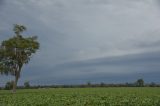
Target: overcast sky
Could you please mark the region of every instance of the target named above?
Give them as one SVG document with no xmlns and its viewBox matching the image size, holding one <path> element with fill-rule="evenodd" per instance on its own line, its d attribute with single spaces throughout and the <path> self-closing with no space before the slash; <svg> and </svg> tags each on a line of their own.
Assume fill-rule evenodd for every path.
<svg viewBox="0 0 160 106">
<path fill-rule="evenodd" d="M 132 82 L 139 78 L 144 78 L 145 81 L 150 82 L 154 81 L 160 83 L 160 4 L 159 0 L 0 0 L 0 41 L 7 39 L 15 34 L 12 34 L 13 24 L 23 24 L 28 28 L 24 35 L 26 37 L 32 35 L 37 35 L 41 46 L 39 51 L 34 55 L 29 64 L 24 67 L 21 76 L 19 84 L 23 83 L 25 81 L 29 81 L 33 84 L 72 84 L 85 83 L 88 81 L 95 83 L 104 82 L 109 83 Z M 0 79 L 4 82 L 11 79 L 9 77 L 5 77 L 0 76 Z"/>
</svg>

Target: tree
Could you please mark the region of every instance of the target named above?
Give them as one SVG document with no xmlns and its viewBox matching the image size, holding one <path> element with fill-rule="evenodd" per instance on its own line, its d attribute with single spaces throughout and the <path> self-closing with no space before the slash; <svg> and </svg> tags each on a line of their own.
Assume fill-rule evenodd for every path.
<svg viewBox="0 0 160 106">
<path fill-rule="evenodd" d="M 27 82 L 24 82 L 24 86 L 25 88 L 29 88 L 30 86 L 30 85 L 29 81 L 25 81 Z"/>
<path fill-rule="evenodd" d="M 144 86 L 144 80 L 142 79 L 138 79 L 136 82 L 137 86 L 142 87 Z"/>
<path fill-rule="evenodd" d="M 88 88 L 89 87 L 91 86 L 91 82 L 89 80 L 87 83 Z"/>
<path fill-rule="evenodd" d="M 100 84 L 101 87 L 104 87 L 105 85 L 104 81 L 103 83 L 102 81 Z"/>
<path fill-rule="evenodd" d="M 20 74 L 23 66 L 29 62 L 31 58 L 31 57 L 39 48 L 39 43 L 36 36 L 33 36 L 25 38 L 20 34 L 26 30 L 26 27 L 22 25 L 19 25 L 15 24 L 13 30 L 15 33 L 14 37 L 11 38 L 7 40 L 2 41 L 1 45 L 0 46 L 0 73 L 2 74 L 9 75 L 13 75 L 15 78 L 13 86 L 13 92 L 16 92 L 17 83 L 19 78 L 20 78 Z"/>
<path fill-rule="evenodd" d="M 6 81 L 5 89 L 8 90 L 12 89 L 13 87 L 13 81 L 8 81 L 7 83 Z"/>
<path fill-rule="evenodd" d="M 156 87 L 156 83 L 152 82 L 151 81 L 150 87 Z"/>
</svg>

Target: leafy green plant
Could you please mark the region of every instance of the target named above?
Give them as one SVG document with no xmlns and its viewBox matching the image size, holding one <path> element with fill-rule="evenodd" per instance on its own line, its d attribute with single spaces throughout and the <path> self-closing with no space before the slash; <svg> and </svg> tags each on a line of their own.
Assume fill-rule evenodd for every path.
<svg viewBox="0 0 160 106">
<path fill-rule="evenodd" d="M 12 94 L 7 91 L 0 91 L 0 104 L 4 104 L 0 106 L 160 106 L 160 89 L 158 88 L 66 88 L 68 89 L 62 88 L 59 88 L 55 89 L 35 89 L 17 90 L 17 94 Z"/>
</svg>

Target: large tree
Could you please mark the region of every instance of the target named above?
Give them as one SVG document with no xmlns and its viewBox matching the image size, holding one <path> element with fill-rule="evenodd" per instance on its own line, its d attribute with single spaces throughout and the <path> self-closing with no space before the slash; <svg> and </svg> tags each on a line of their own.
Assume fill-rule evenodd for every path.
<svg viewBox="0 0 160 106">
<path fill-rule="evenodd" d="M 23 65 L 28 63 L 32 55 L 32 54 L 36 53 L 36 52 L 39 48 L 39 43 L 36 36 L 27 37 L 25 38 L 20 34 L 26 30 L 26 27 L 22 25 L 16 25 L 18 24 L 14 25 L 13 32 L 14 30 L 15 35 L 11 38 L 7 40 L 2 41 L 1 45 L 0 46 L 0 73 L 2 74 L 9 75 L 13 75 L 15 78 L 13 86 L 13 92 L 16 92 L 17 83 L 19 78 L 20 78 L 20 75 Z"/>
</svg>

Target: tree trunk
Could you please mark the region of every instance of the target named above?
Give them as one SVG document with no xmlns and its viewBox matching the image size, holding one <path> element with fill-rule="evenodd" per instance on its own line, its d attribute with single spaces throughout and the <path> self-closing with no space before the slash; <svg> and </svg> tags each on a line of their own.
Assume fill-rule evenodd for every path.
<svg viewBox="0 0 160 106">
<path fill-rule="evenodd" d="M 15 93 L 16 92 L 17 84 L 19 78 L 17 74 L 15 77 L 15 81 L 13 83 L 13 93 Z"/>
<path fill-rule="evenodd" d="M 13 93 L 17 92 L 16 91 L 18 80 L 20 78 L 20 74 L 22 67 L 22 65 L 19 65 L 19 67 L 18 71 L 15 72 L 15 81 L 13 83 Z"/>
</svg>

